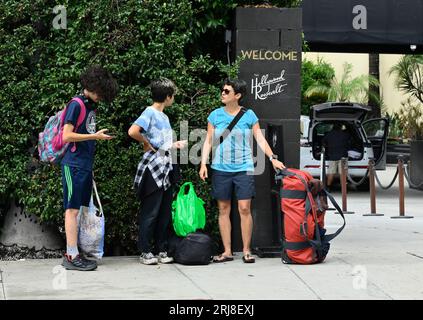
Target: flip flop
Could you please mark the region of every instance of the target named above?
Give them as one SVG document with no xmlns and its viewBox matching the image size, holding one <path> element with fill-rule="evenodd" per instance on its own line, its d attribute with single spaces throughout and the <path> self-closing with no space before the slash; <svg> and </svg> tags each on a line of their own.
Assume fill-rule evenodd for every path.
<svg viewBox="0 0 423 320">
<path fill-rule="evenodd" d="M 213 260 L 214 263 L 220 263 L 225 262 L 232 261 L 235 259 L 231 256 L 220 255 L 216 257 Z"/>
<path fill-rule="evenodd" d="M 242 258 L 243 262 L 246 263 L 255 263 L 255 258 L 249 253 L 245 254 Z"/>
</svg>

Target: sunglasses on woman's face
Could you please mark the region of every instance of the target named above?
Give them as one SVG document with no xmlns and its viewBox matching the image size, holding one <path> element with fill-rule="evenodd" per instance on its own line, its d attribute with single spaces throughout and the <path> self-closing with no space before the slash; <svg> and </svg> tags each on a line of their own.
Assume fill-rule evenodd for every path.
<svg viewBox="0 0 423 320">
<path fill-rule="evenodd" d="M 227 95 L 232 91 L 228 89 L 222 89 L 222 93 L 223 93 Z"/>
</svg>

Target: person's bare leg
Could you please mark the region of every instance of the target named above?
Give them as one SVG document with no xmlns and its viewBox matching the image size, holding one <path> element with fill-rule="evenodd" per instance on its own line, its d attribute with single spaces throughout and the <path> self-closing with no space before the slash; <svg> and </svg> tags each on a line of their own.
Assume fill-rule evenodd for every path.
<svg viewBox="0 0 423 320">
<path fill-rule="evenodd" d="M 231 205 L 231 200 L 218 200 L 219 218 L 218 217 L 219 224 L 219 228 L 222 241 L 224 248 L 224 252 L 221 254 L 229 257 L 232 256 L 231 243 L 231 223 L 230 219 Z"/>
<path fill-rule="evenodd" d="M 247 199 L 249 200 L 239 200 L 238 203 L 238 210 L 240 215 L 241 223 L 241 228 L 243 247 L 243 251 L 244 255 L 248 253 L 251 253 L 251 242 L 253 223 L 251 212 L 251 199 Z"/>
<path fill-rule="evenodd" d="M 65 225 L 66 239 L 67 247 L 77 248 L 78 228 L 77 222 L 77 218 L 79 211 L 78 209 L 67 209 L 65 212 Z M 72 258 L 74 258 L 73 255 Z"/>
<path fill-rule="evenodd" d="M 334 174 L 327 174 L 327 178 L 326 183 L 327 187 L 331 187 L 333 183 L 334 178 Z"/>
</svg>

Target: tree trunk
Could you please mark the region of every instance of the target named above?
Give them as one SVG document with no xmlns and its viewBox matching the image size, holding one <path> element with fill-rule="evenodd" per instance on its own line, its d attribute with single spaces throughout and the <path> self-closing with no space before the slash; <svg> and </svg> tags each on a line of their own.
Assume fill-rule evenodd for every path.
<svg viewBox="0 0 423 320">
<path fill-rule="evenodd" d="M 380 80 L 379 65 L 379 54 L 377 53 L 370 53 L 369 56 L 369 73 L 370 75 L 375 77 L 379 82 Z M 368 103 L 372 108 L 372 110 L 370 116 L 372 118 L 377 118 L 381 117 L 381 109 L 379 101 L 372 99 L 369 94 L 369 99 Z M 369 92 L 372 92 L 380 101 L 380 94 L 379 87 L 377 87 L 370 85 L 369 88 Z"/>
</svg>

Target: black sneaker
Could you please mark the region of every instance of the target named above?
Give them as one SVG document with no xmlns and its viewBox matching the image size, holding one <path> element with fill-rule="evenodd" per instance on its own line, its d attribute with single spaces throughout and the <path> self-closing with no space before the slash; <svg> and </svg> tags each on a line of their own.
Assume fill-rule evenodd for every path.
<svg viewBox="0 0 423 320">
<path fill-rule="evenodd" d="M 88 271 L 95 270 L 97 267 L 97 263 L 94 261 L 89 261 L 85 259 L 84 259 L 80 257 L 82 256 L 78 255 L 73 259 L 69 259 L 71 258 L 69 256 L 65 254 L 65 256 L 63 259 L 62 265 L 65 269 L 69 270 Z"/>
<path fill-rule="evenodd" d="M 84 260 L 88 263 L 93 264 L 97 264 L 97 259 L 93 257 L 89 256 L 86 254 L 82 252 L 79 253 L 79 254 L 82 260 Z"/>
</svg>

